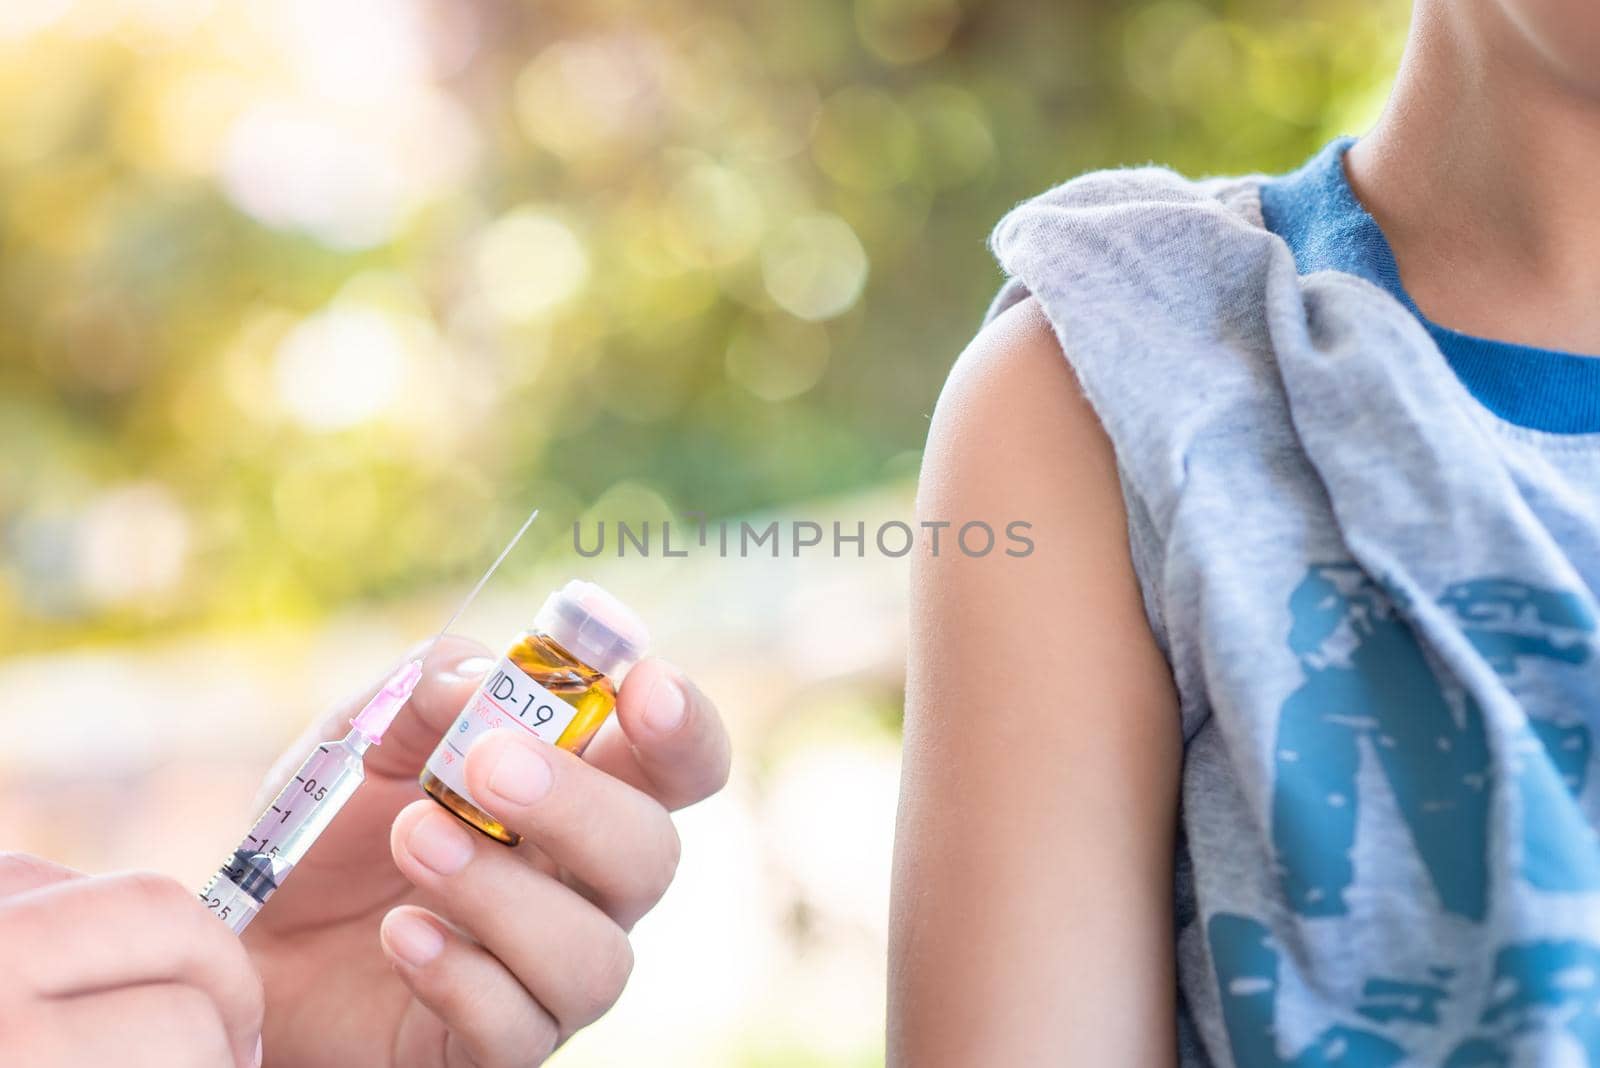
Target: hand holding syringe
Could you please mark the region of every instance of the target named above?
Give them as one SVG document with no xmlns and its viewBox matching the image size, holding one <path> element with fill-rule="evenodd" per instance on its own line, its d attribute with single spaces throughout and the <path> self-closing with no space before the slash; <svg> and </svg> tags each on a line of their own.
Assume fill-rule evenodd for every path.
<svg viewBox="0 0 1600 1068">
<path fill-rule="evenodd" d="M 378 744 L 420 682 L 424 655 L 438 642 L 472 602 L 522 538 L 540 512 L 535 508 L 439 631 L 420 652 L 397 671 L 351 721 L 351 730 L 341 739 L 319 743 L 198 896 L 236 933 L 242 933 L 365 780 L 364 754 L 372 746 Z"/>
</svg>

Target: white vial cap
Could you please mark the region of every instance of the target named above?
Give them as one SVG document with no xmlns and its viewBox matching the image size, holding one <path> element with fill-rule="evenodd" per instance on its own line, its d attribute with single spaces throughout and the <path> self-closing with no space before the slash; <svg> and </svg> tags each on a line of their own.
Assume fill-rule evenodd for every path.
<svg viewBox="0 0 1600 1068">
<path fill-rule="evenodd" d="M 648 631 L 635 613 L 616 598 L 594 583 L 575 579 L 548 596 L 535 619 L 535 629 L 551 637 L 583 663 L 617 680 L 644 654 L 649 642 Z"/>
</svg>

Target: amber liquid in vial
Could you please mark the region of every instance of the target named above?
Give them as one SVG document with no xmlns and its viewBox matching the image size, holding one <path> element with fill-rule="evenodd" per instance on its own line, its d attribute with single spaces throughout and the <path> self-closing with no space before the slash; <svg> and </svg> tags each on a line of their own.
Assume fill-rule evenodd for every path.
<svg viewBox="0 0 1600 1068">
<path fill-rule="evenodd" d="M 609 678 L 581 662 L 549 636 L 535 632 L 524 635 L 505 656 L 543 687 L 576 708 L 576 714 L 555 742 L 558 747 L 580 755 L 616 706 L 616 690 Z M 489 836 L 508 845 L 517 845 L 521 837 L 451 788 L 426 768 L 419 779 L 424 790 L 458 817 Z"/>
</svg>

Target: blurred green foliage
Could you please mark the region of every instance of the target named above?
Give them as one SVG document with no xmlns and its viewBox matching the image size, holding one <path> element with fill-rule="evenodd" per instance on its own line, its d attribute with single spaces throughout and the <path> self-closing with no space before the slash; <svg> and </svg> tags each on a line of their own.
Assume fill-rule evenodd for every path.
<svg viewBox="0 0 1600 1068">
<path fill-rule="evenodd" d="M 35 648 L 101 636 L 303 615 L 431 582 L 478 564 L 531 502 L 544 503 L 546 552 L 565 546 L 572 518 L 598 507 L 615 520 L 647 506 L 725 515 L 866 486 L 911 471 L 939 385 L 999 280 L 982 243 L 994 220 L 1014 201 L 1085 169 L 1157 159 L 1192 173 L 1282 169 L 1375 114 L 1398 54 L 1407 4 L 1358 2 L 867 0 L 751 5 L 719 0 L 336 0 L 249 4 L 216 0 L 53 0 L 0 14 L 0 389 L 0 644 Z"/>
</svg>

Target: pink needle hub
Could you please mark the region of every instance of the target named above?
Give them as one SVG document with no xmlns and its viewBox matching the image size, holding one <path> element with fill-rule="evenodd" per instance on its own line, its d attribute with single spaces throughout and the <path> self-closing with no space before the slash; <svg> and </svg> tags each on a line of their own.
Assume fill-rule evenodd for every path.
<svg viewBox="0 0 1600 1068">
<path fill-rule="evenodd" d="M 420 660 L 413 660 L 406 663 L 389 678 L 381 689 L 351 721 L 352 727 L 368 744 L 377 745 L 417 686 L 422 676 L 422 664 Z"/>
</svg>

